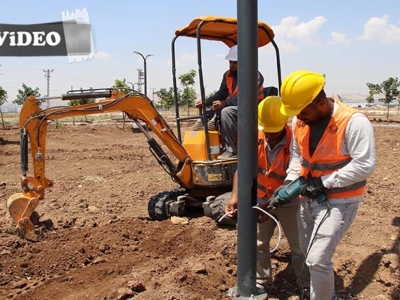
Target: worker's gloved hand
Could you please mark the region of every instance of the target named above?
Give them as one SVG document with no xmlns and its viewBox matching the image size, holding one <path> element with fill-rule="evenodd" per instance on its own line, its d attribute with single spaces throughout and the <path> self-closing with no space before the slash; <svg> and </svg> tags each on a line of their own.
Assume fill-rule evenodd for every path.
<svg viewBox="0 0 400 300">
<path fill-rule="evenodd" d="M 319 176 L 318 178 L 313 178 L 308 180 L 306 184 L 303 185 L 300 191 L 300 195 L 305 196 L 306 196 L 312 199 L 316 199 L 322 194 L 326 191 L 326 189 L 322 182 L 322 180 Z"/>
<path fill-rule="evenodd" d="M 287 184 L 284 184 L 275 189 L 271 198 L 267 203 L 268 204 L 267 209 L 275 209 L 283 205 L 288 203 L 288 201 L 280 197 L 278 194 L 279 191 L 287 187 Z M 291 182 L 287 182 L 288 184 Z"/>
<path fill-rule="evenodd" d="M 279 191 L 285 187 L 287 185 L 284 184 L 275 189 L 272 195 L 272 198 L 276 197 Z"/>
<path fill-rule="evenodd" d="M 271 198 L 267 203 L 268 203 L 267 209 L 275 209 L 283 205 L 289 203 L 286 200 L 280 197 L 278 196 L 280 195 L 276 195 L 276 196 Z"/>
<path fill-rule="evenodd" d="M 275 207 L 270 207 L 270 201 L 275 198 L 273 196 L 271 199 L 267 201 L 262 204 L 258 204 L 258 207 L 264 211 L 258 210 L 258 214 L 257 221 L 259 223 L 263 223 L 269 219 L 269 215 L 264 212 L 267 211 L 271 209 L 275 209 Z"/>
</svg>

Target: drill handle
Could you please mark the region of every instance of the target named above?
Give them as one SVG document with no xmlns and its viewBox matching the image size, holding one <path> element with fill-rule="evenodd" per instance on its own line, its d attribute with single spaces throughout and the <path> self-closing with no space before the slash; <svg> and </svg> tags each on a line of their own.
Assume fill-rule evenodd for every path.
<svg viewBox="0 0 400 300">
<path fill-rule="evenodd" d="M 305 182 L 304 178 L 301 177 L 297 179 L 288 184 L 278 191 L 277 196 L 278 196 L 283 200 L 288 203 L 297 198 L 300 194 L 301 189 Z"/>
</svg>

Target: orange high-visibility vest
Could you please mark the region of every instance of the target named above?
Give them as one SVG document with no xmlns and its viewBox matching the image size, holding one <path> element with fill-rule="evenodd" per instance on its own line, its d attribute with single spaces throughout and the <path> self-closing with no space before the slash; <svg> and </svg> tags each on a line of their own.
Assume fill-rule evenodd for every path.
<svg viewBox="0 0 400 300">
<path fill-rule="evenodd" d="M 272 164 L 268 165 L 267 155 L 266 150 L 266 142 L 265 133 L 261 131 L 258 132 L 258 165 L 257 188 L 257 197 L 262 199 L 263 198 L 271 198 L 274 190 L 283 184 L 286 177 L 286 171 L 289 165 L 290 155 L 290 147 L 292 136 L 292 131 L 290 125 L 285 125 L 286 134 L 287 142 L 280 150 Z"/>
<path fill-rule="evenodd" d="M 298 143 L 301 156 L 301 176 L 307 177 L 310 173 L 312 177 L 319 177 L 330 174 L 348 164 L 352 158 L 348 155 L 341 154 L 341 149 L 345 136 L 346 127 L 352 115 L 359 111 L 344 104 L 339 101 L 335 100 L 339 107 L 329 122 L 325 131 L 315 150 L 314 154 L 310 157 L 309 145 L 310 131 L 310 127 L 298 119 L 294 131 Z M 337 188 L 329 189 L 325 192 L 328 198 L 348 198 L 363 195 L 365 188 L 366 180 L 341 188 Z"/>
<path fill-rule="evenodd" d="M 227 99 L 228 99 L 238 94 L 238 85 L 237 83 L 235 89 L 233 89 L 233 83 L 234 81 L 232 76 L 230 76 L 230 71 L 227 71 L 225 75 L 225 81 L 228 89 L 229 95 Z M 260 101 L 264 99 L 263 89 L 263 85 L 262 85 L 258 87 L 258 101 Z M 258 76 L 260 77 L 261 75 L 258 71 Z"/>
</svg>

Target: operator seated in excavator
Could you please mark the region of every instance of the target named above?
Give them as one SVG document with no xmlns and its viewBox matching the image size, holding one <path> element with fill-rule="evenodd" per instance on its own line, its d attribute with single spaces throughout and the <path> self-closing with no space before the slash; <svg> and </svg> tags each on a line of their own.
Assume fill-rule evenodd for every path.
<svg viewBox="0 0 400 300">
<path fill-rule="evenodd" d="M 233 45 L 224 59 L 229 60 L 229 69 L 224 73 L 220 87 L 216 93 L 205 100 L 205 106 L 212 106 L 212 109 L 207 110 L 208 125 L 210 130 L 218 130 L 222 139 L 224 150 L 216 159 L 222 160 L 237 159 L 237 124 L 238 114 L 237 110 L 238 100 L 237 70 L 238 64 L 237 49 L 237 45 Z M 264 99 L 264 76 L 258 71 L 258 102 Z M 202 130 L 202 124 L 200 119 L 194 126 L 192 130 Z M 195 106 L 200 109 L 202 106 L 202 99 L 195 100 Z"/>
</svg>

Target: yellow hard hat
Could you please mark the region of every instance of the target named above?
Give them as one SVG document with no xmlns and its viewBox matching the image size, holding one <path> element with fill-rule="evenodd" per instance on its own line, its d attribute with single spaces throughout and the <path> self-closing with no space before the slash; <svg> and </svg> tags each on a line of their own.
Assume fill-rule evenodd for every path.
<svg viewBox="0 0 400 300">
<path fill-rule="evenodd" d="M 282 99 L 281 112 L 286 115 L 290 117 L 298 115 L 306 106 L 310 104 L 321 91 L 323 89 L 325 82 L 325 75 L 305 70 L 299 70 L 301 71 L 296 71 L 288 75 L 283 81 L 281 88 L 281 95 Z"/>
<path fill-rule="evenodd" d="M 289 118 L 288 116 L 281 114 L 280 110 L 282 102 L 282 98 L 277 96 L 268 96 L 259 103 L 258 108 L 258 118 L 259 130 L 270 133 L 280 132 L 285 126 Z"/>
</svg>

